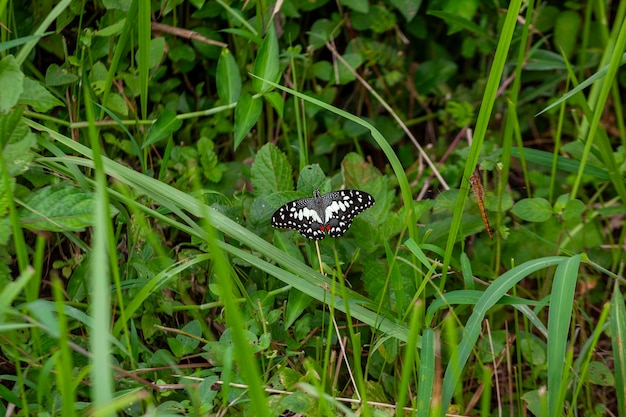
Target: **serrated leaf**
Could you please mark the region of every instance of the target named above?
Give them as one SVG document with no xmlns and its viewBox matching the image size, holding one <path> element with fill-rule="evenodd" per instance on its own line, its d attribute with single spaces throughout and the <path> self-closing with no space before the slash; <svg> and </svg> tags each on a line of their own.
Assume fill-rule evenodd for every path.
<svg viewBox="0 0 626 417">
<path fill-rule="evenodd" d="M 293 184 L 291 167 L 285 154 L 280 151 L 275 145 L 268 143 L 259 149 L 251 168 L 251 179 L 256 195 L 268 195 L 280 191 L 289 191 L 293 190 Z"/>
<path fill-rule="evenodd" d="M 21 71 L 15 59 L 12 55 L 9 55 L 0 60 L 0 91 L 3 91 L 0 95 L 0 113 L 6 113 L 17 104 L 19 98 L 23 91 L 24 75 Z"/>
<path fill-rule="evenodd" d="M 520 218 L 520 219 L 531 222 L 544 222 L 550 219 L 553 213 L 552 208 L 549 202 L 542 198 L 530 198 L 526 199 L 523 199 L 516 203 L 511 212 Z"/>
<path fill-rule="evenodd" d="M 234 149 L 236 150 L 245 137 L 256 123 L 262 111 L 262 100 L 253 98 L 250 94 L 243 94 L 237 103 L 235 110 L 234 125 Z"/>
<path fill-rule="evenodd" d="M 23 91 L 19 99 L 19 103 L 28 105 L 34 109 L 35 111 L 44 113 L 57 106 L 63 106 L 64 104 L 54 96 L 41 84 L 29 78 L 24 78 Z"/>
<path fill-rule="evenodd" d="M 221 53 L 217 66 L 216 79 L 217 92 L 220 100 L 226 104 L 230 104 L 235 102 L 240 98 L 242 85 L 241 76 L 237 64 L 232 54 L 227 48 L 224 48 Z"/>
<path fill-rule="evenodd" d="M 301 171 L 297 181 L 297 190 L 304 193 L 310 197 L 315 189 L 319 189 L 322 194 L 324 194 L 331 191 L 330 186 L 324 187 L 324 182 L 327 182 L 326 177 L 319 164 L 305 166 Z"/>
<path fill-rule="evenodd" d="M 217 154 L 214 151 L 214 142 L 208 138 L 203 136 L 198 140 L 197 146 L 204 177 L 213 182 L 216 183 L 220 181 L 224 171 L 218 167 L 219 161 Z"/>
<path fill-rule="evenodd" d="M 87 192 L 68 186 L 48 186 L 33 192 L 25 202 L 25 206 L 20 209 L 19 216 L 22 226 L 31 230 L 59 232 L 66 231 L 82 231 L 93 224 L 96 201 L 93 193 Z M 112 204 L 109 209 L 112 216 L 116 215 L 118 211 Z"/>
<path fill-rule="evenodd" d="M 279 49 L 277 37 L 273 23 L 269 28 L 259 50 L 258 54 L 255 60 L 253 72 L 256 76 L 269 81 L 278 82 L 280 76 L 279 65 Z M 252 82 L 255 92 L 264 93 L 272 89 L 271 85 L 260 79 L 254 78 Z"/>
<path fill-rule="evenodd" d="M 179 129 L 182 124 L 182 120 L 178 119 L 176 113 L 170 110 L 165 110 L 157 119 L 150 129 L 146 139 L 142 145 L 142 149 L 152 145 L 168 137 Z"/>
<path fill-rule="evenodd" d="M 370 164 L 364 161 L 363 157 L 356 153 L 350 153 L 342 160 L 341 167 L 345 183 L 348 188 L 358 188 L 363 184 L 373 181 L 381 175 L 376 168 Z"/>
</svg>

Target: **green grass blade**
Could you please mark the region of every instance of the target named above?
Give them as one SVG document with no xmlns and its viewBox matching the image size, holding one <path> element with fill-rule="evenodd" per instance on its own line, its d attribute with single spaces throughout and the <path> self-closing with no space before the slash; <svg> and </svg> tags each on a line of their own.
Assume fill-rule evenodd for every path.
<svg viewBox="0 0 626 417">
<path fill-rule="evenodd" d="M 96 408 L 95 415 L 113 416 L 114 413 L 100 413 L 97 408 L 108 405 L 113 400 L 113 379 L 110 360 L 111 350 L 108 338 L 109 334 L 111 313 L 110 286 L 110 263 L 117 263 L 114 253 L 109 253 L 109 242 L 114 240 L 111 228 L 107 187 L 107 181 L 100 149 L 100 143 L 95 125 L 95 116 L 89 89 L 84 87 L 83 91 L 87 121 L 89 122 L 88 134 L 92 150 L 95 170 L 96 192 L 96 206 L 94 218 L 92 248 L 90 263 L 90 278 L 91 312 L 94 322 L 94 327 L 90 329 L 90 347 L 92 354 L 92 399 Z M 89 83 L 85 76 L 84 82 Z"/>
<path fill-rule="evenodd" d="M 492 112 L 510 47 L 521 5 L 521 0 L 513 0 L 509 5 L 498 43 L 492 67 L 490 71 L 477 120 L 472 144 L 470 149 L 463 176 L 464 181 L 469 181 L 477 165 L 480 153 L 490 122 Z M 450 264 L 453 251 L 461 223 L 461 218 L 468 196 L 468 192 L 461 192 L 456 203 L 445 249 L 442 270 L 446 271 Z M 446 279 L 442 279 L 440 288 L 443 289 Z M 467 182 L 460 187 L 467 190 Z"/>
<path fill-rule="evenodd" d="M 489 309 L 516 284 L 521 280 L 530 274 L 541 269 L 557 265 L 569 258 L 553 256 L 555 257 L 547 257 L 526 262 L 508 271 L 496 279 L 487 289 L 476 304 L 473 312 L 466 324 L 463 334 L 463 339 L 456 350 L 457 354 L 457 361 L 449 365 L 445 372 L 443 384 L 442 405 L 442 409 L 446 410 L 450 403 L 455 389 L 460 380 L 462 370 L 465 366 L 481 331 L 481 324 Z"/>
<path fill-rule="evenodd" d="M 614 364 L 616 387 L 616 395 L 618 403 L 618 411 L 620 417 L 626 416 L 626 322 L 626 308 L 623 295 L 619 284 L 616 280 L 611 303 L 611 334 Z"/>
<path fill-rule="evenodd" d="M 564 359 L 566 355 L 568 336 L 572 314 L 574 295 L 581 256 L 577 255 L 560 263 L 555 273 L 550 299 L 550 308 L 548 320 L 548 340 L 547 345 L 548 359 L 548 405 L 551 415 L 559 415 L 565 408 L 565 403 L 566 384 L 563 384 L 564 379 Z"/>
</svg>

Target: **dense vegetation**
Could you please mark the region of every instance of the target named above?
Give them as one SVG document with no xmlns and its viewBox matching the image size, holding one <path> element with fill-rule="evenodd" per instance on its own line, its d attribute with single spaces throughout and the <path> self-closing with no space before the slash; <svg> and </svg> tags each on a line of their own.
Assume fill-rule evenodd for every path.
<svg viewBox="0 0 626 417">
<path fill-rule="evenodd" d="M 30 2 L 0 2 L 0 171 L 0 414 L 5 415 L 217 415 L 528 415 L 626 415 L 626 311 L 623 298 L 626 239 L 626 133 L 622 104 L 626 82 L 626 2 L 510 2 L 391 0 L 288 0 L 281 2 L 63 0 Z M 311 241 L 294 231 L 270 227 L 271 214 L 288 201 L 344 188 L 366 191 L 376 199 L 342 237 Z M 490 228 L 480 213 L 481 194 L 471 192 L 470 177 L 477 192 L 482 183 Z"/>
</svg>

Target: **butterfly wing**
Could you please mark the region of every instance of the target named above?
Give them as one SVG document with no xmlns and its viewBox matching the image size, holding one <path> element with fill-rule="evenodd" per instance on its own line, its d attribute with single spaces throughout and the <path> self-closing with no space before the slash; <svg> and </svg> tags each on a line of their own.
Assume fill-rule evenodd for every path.
<svg viewBox="0 0 626 417">
<path fill-rule="evenodd" d="M 271 225 L 277 228 L 287 228 L 296 230 L 308 239 L 319 240 L 323 239 L 325 236 L 323 225 L 323 221 L 320 214 L 315 210 L 316 202 L 315 198 L 306 198 L 291 201 L 280 207 L 272 216 Z"/>
<path fill-rule="evenodd" d="M 371 195 L 365 192 L 357 190 L 341 190 L 326 194 L 322 197 L 325 203 L 325 216 L 327 223 L 330 227 L 328 232 L 331 237 L 338 237 L 343 235 L 348 230 L 356 216 L 374 204 L 375 200 Z"/>
</svg>

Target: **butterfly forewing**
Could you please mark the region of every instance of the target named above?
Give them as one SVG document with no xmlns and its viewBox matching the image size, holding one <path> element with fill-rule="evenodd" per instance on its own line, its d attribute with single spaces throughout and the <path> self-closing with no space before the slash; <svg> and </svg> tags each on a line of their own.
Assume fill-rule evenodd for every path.
<svg viewBox="0 0 626 417">
<path fill-rule="evenodd" d="M 360 213 L 374 204 L 374 199 L 370 194 L 357 190 L 344 190 L 332 192 L 321 196 L 316 189 L 313 198 L 308 198 L 291 201 L 278 209 L 272 217 L 272 227 L 295 229 L 307 238 L 317 240 L 323 239 L 327 232 L 332 237 L 338 237 L 344 234 L 349 228 L 354 218 Z"/>
</svg>

